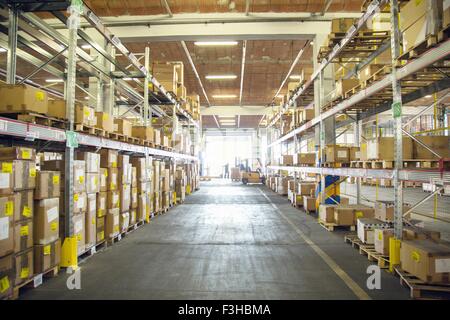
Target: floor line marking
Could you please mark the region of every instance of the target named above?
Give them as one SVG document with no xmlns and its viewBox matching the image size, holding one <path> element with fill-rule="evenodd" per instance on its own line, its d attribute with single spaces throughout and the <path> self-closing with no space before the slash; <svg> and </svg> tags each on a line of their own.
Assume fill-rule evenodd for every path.
<svg viewBox="0 0 450 320">
<path fill-rule="evenodd" d="M 318 246 L 307 236 L 286 216 L 283 213 L 270 199 L 260 188 L 258 188 L 259 192 L 266 198 L 278 214 L 288 222 L 291 226 L 304 241 L 319 255 L 322 259 L 341 279 L 360 300 L 371 300 L 371 297 L 349 276 L 335 261 Z"/>
</svg>

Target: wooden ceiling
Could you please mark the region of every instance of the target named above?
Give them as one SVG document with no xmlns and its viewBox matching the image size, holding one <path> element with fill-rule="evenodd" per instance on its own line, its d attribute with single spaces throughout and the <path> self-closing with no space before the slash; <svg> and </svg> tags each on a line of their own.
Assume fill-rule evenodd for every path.
<svg viewBox="0 0 450 320">
<path fill-rule="evenodd" d="M 167 14 L 168 12 L 164 4 L 164 0 L 87 0 L 83 1 L 99 16 L 141 15 L 148 15 Z M 185 13 L 209 13 L 238 12 L 245 12 L 246 8 L 246 0 L 166 0 L 172 14 Z M 326 0 L 250 0 L 249 5 L 249 12 L 262 12 L 309 12 L 313 13 L 320 12 L 324 9 Z M 349 12 L 357 12 L 361 10 L 362 0 L 333 0 L 327 12 L 338 12 L 342 11 Z"/>
</svg>

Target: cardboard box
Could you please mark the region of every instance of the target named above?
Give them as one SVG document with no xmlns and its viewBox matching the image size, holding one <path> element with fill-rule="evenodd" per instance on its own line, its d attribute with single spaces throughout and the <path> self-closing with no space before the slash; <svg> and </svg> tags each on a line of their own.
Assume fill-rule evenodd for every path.
<svg viewBox="0 0 450 320">
<path fill-rule="evenodd" d="M 31 148 L 23 147 L 0 147 L 0 160 L 2 161 L 23 160 L 36 160 L 36 153 L 35 149 Z"/>
<path fill-rule="evenodd" d="M 13 221 L 14 213 L 14 208 L 12 208 L 13 202 L 11 201 L 11 197 L 5 197 L 1 198 L 3 205 L 8 205 L 8 208 L 5 208 L 0 211 L 0 256 L 3 256 L 13 252 L 14 250 L 14 219 Z"/>
<path fill-rule="evenodd" d="M 96 223 L 97 217 L 96 219 L 96 214 L 95 209 L 92 213 L 92 211 L 87 211 L 85 215 L 85 244 L 86 250 L 96 244 L 96 235 L 97 234 Z"/>
<path fill-rule="evenodd" d="M 119 172 L 118 168 L 108 168 L 107 183 L 107 187 L 108 191 L 110 191 L 117 190 L 118 188 L 119 181 L 118 180 L 118 176 Z"/>
<path fill-rule="evenodd" d="M 49 198 L 55 198 L 60 196 L 60 189 L 61 179 L 60 172 L 54 171 L 38 171 L 36 177 L 36 188 L 34 194 L 34 198 L 37 200 Z"/>
<path fill-rule="evenodd" d="M 415 276 L 426 283 L 450 283 L 450 246 L 428 240 L 417 240 L 411 241 L 407 240 L 403 240 L 401 244 L 400 253 L 400 265 L 403 270 Z"/>
<path fill-rule="evenodd" d="M 129 226 L 130 218 L 129 212 L 122 212 L 119 217 L 120 217 L 120 232 L 122 233 L 127 231 Z"/>
<path fill-rule="evenodd" d="M 105 240 L 105 226 L 106 214 L 105 216 L 99 217 L 97 217 L 96 222 L 96 244 L 100 243 Z"/>
<path fill-rule="evenodd" d="M 390 228 L 388 229 L 379 229 L 375 228 L 374 231 L 374 244 L 376 252 L 377 252 L 385 256 L 389 256 L 389 239 L 394 236 L 394 230 Z"/>
<path fill-rule="evenodd" d="M 17 253 L 29 249 L 33 247 L 33 220 L 31 219 L 30 219 L 14 223 L 14 252 Z"/>
<path fill-rule="evenodd" d="M 388 224 L 377 219 L 371 218 L 359 218 L 357 221 L 357 231 L 358 237 L 363 243 L 368 244 L 374 244 L 374 230 L 377 229 L 386 229 L 390 228 L 390 224 Z"/>
<path fill-rule="evenodd" d="M 131 202 L 131 186 L 126 184 L 120 187 L 120 211 L 123 212 L 128 212 L 130 208 Z"/>
<path fill-rule="evenodd" d="M 132 188 L 136 188 L 137 186 L 137 171 L 136 167 L 132 167 L 132 179 L 131 184 Z"/>
<path fill-rule="evenodd" d="M 156 129 L 154 129 L 153 135 L 154 133 L 154 138 L 153 143 L 154 141 L 155 145 L 161 145 L 161 135 L 160 130 Z"/>
<path fill-rule="evenodd" d="M 336 98 L 340 97 L 344 97 L 344 94 L 348 91 L 359 85 L 359 80 L 357 79 L 341 79 L 335 82 L 335 92 L 334 94 Z"/>
<path fill-rule="evenodd" d="M 86 173 L 86 192 L 89 193 L 95 193 L 100 192 L 100 183 L 99 174 L 97 173 Z"/>
<path fill-rule="evenodd" d="M 72 218 L 73 227 L 74 233 L 74 237 L 76 237 L 77 241 L 77 253 L 78 255 L 82 254 L 85 250 L 85 223 L 86 225 L 85 218 L 85 213 L 83 212 L 84 213 L 74 215 Z"/>
<path fill-rule="evenodd" d="M 131 185 L 132 179 L 132 166 L 129 164 L 126 165 L 128 166 L 121 168 L 119 168 L 118 183 L 119 186 L 124 184 Z"/>
<path fill-rule="evenodd" d="M 117 168 L 118 166 L 118 151 L 110 149 L 101 149 L 100 152 L 100 166 L 103 168 Z"/>
<path fill-rule="evenodd" d="M 46 199 L 35 201 L 34 223 L 33 234 L 34 240 L 34 244 L 47 244 L 54 241 L 59 238 L 59 198 L 52 198 L 50 199 Z"/>
<path fill-rule="evenodd" d="M 136 213 L 136 209 L 131 209 L 129 213 L 130 215 L 130 221 L 129 223 L 131 227 L 133 225 L 136 224 L 136 217 L 137 217 Z"/>
<path fill-rule="evenodd" d="M 15 217 L 19 216 L 19 212 L 20 206 L 17 199 L 18 198 L 16 194 L 5 196 L 0 196 L 0 219 L 6 217 L 12 221 L 13 222 L 15 221 Z M 2 221 L 5 223 L 6 219 Z"/>
<path fill-rule="evenodd" d="M 324 222 L 329 223 L 333 223 L 334 221 L 334 211 L 336 207 L 336 205 L 332 205 L 322 204 L 319 207 L 319 219 Z"/>
<path fill-rule="evenodd" d="M 280 165 L 288 166 L 289 165 L 293 165 L 293 156 L 291 155 L 282 155 L 280 158 Z"/>
<path fill-rule="evenodd" d="M 61 246 L 61 241 L 62 240 L 58 239 L 46 245 L 35 245 L 34 250 L 34 270 L 36 274 L 39 274 L 45 272 L 50 269 L 60 264 Z"/>
<path fill-rule="evenodd" d="M 109 239 L 113 238 L 119 234 L 120 228 L 120 213 L 118 208 L 114 209 L 112 209 L 108 210 L 108 212 L 106 216 L 105 229 L 106 237 Z"/>
<path fill-rule="evenodd" d="M 328 145 L 325 147 L 326 161 L 327 162 L 333 162 L 331 163 L 341 162 L 345 163 L 350 161 L 349 155 L 349 151 L 348 147 L 335 145 Z"/>
<path fill-rule="evenodd" d="M 316 184 L 314 183 L 309 183 L 302 182 L 298 183 L 298 192 L 300 195 L 309 196 L 313 193 L 315 192 Z"/>
<path fill-rule="evenodd" d="M 394 161 L 394 137 L 380 137 L 377 139 L 372 139 L 367 141 L 367 160 L 385 160 Z M 403 137 L 403 159 L 412 159 L 413 155 L 413 146 L 411 138 L 407 137 Z"/>
<path fill-rule="evenodd" d="M 78 152 L 76 155 L 76 159 L 79 160 L 85 161 L 85 169 L 86 173 L 100 173 L 100 155 L 99 153 L 85 152 Z"/>
<path fill-rule="evenodd" d="M 132 166 L 136 168 L 137 177 L 137 181 L 148 181 L 150 180 L 150 176 L 148 171 L 149 167 L 150 169 L 152 168 L 151 163 L 151 158 L 149 164 L 146 163 L 146 158 L 141 158 L 133 157 L 131 160 Z"/>
<path fill-rule="evenodd" d="M 132 127 L 133 127 L 131 122 L 127 120 L 123 119 L 114 119 L 115 131 L 116 132 L 125 136 L 130 137 L 132 136 Z"/>
<path fill-rule="evenodd" d="M 439 241 L 440 239 L 440 232 L 436 231 L 427 230 L 422 228 L 409 226 L 404 226 L 403 229 L 403 239 L 412 240 L 425 240 L 427 239 L 435 241 Z"/>
<path fill-rule="evenodd" d="M 75 123 L 77 124 L 81 124 L 86 126 L 95 127 L 97 124 L 97 119 L 95 111 L 93 108 L 85 106 L 77 106 L 76 104 L 75 109 Z"/>
<path fill-rule="evenodd" d="M 14 285 L 16 286 L 27 280 L 33 276 L 34 274 L 33 251 L 33 249 L 29 249 L 21 253 L 15 255 L 14 263 L 15 267 L 15 276 Z"/>
<path fill-rule="evenodd" d="M 334 222 L 339 226 L 351 226 L 355 225 L 355 220 L 354 216 L 355 216 L 353 208 L 346 206 L 338 205 L 340 206 L 336 206 L 334 213 Z"/>
<path fill-rule="evenodd" d="M 419 0 L 417 1 L 410 1 L 401 7 L 399 21 L 399 26 L 400 30 L 404 31 L 413 24 L 426 14 L 427 6 L 427 0 Z"/>
<path fill-rule="evenodd" d="M 361 156 L 360 155 L 360 147 L 349 147 L 349 160 L 352 161 L 359 161 Z"/>
<path fill-rule="evenodd" d="M 355 19 L 351 18 L 340 18 L 336 19 L 332 19 L 331 24 L 331 32 L 334 33 L 346 33 L 355 23 L 356 22 Z"/>
<path fill-rule="evenodd" d="M 443 158 L 450 158 L 450 136 L 416 136 L 415 138 L 430 148 L 437 153 Z M 417 141 L 413 140 L 413 159 L 431 159 L 438 160 L 439 158 L 421 145 Z"/>
<path fill-rule="evenodd" d="M 115 190 L 113 191 L 108 191 L 107 194 L 107 209 L 120 209 L 120 195 L 119 191 Z"/>
<path fill-rule="evenodd" d="M 131 188 L 131 206 L 130 204 L 131 209 L 136 209 L 138 206 L 138 191 L 137 187 L 135 188 Z"/>
<path fill-rule="evenodd" d="M 19 221 L 27 219 L 33 218 L 34 206 L 33 196 L 34 192 L 33 190 L 25 190 L 23 191 L 19 191 L 14 193 L 15 200 L 14 205 L 14 221 Z"/>
<path fill-rule="evenodd" d="M 152 182 L 139 182 L 137 186 L 138 193 L 144 193 L 150 191 L 151 191 L 152 187 Z M 160 189 L 160 187 L 158 187 L 158 192 Z"/>
<path fill-rule="evenodd" d="M 144 193 L 142 193 L 138 195 L 138 202 L 137 217 L 137 221 L 142 221 L 146 219 L 146 216 L 147 208 L 149 205 L 147 195 Z"/>
<path fill-rule="evenodd" d="M 303 196 L 303 206 L 304 208 L 307 212 L 311 212 L 316 211 L 316 205 L 315 207 L 316 202 L 316 198 L 315 197 L 307 196 Z"/>
<path fill-rule="evenodd" d="M 294 164 L 297 165 L 315 165 L 316 163 L 316 153 L 299 153 L 294 156 Z"/>
<path fill-rule="evenodd" d="M 106 192 L 108 189 L 108 184 L 107 180 L 108 174 L 108 169 L 106 168 L 100 168 L 100 173 L 99 177 L 100 181 L 100 192 Z"/>
<path fill-rule="evenodd" d="M 48 110 L 48 98 L 46 92 L 30 86 L 22 84 L 13 85 L 9 84 L 0 84 L 0 113 L 15 113 L 34 112 L 43 114 L 47 114 Z"/>
<path fill-rule="evenodd" d="M 96 216 L 97 210 L 97 194 L 95 193 L 91 193 L 93 194 L 87 194 L 87 205 L 86 212 L 94 213 Z"/>
<path fill-rule="evenodd" d="M 375 202 L 374 209 L 374 214 L 376 219 L 387 222 L 393 222 L 394 220 L 394 201 L 386 201 L 380 200 Z M 404 213 L 412 207 L 408 204 L 404 203 L 403 208 L 403 213 Z"/>
<path fill-rule="evenodd" d="M 0 298 L 9 297 L 12 293 L 14 285 L 14 275 L 15 277 L 14 268 L 14 256 L 15 255 L 11 254 L 7 256 L 0 257 Z"/>
<path fill-rule="evenodd" d="M 0 162 L 0 195 L 8 195 L 13 193 L 14 191 L 14 181 L 13 166 L 13 162 Z"/>
<path fill-rule="evenodd" d="M 108 208 L 107 205 L 107 192 L 101 192 L 96 195 L 97 202 L 96 200 L 96 207 L 97 217 L 102 217 L 107 214 L 106 213 Z"/>
<path fill-rule="evenodd" d="M 95 112 L 96 118 L 97 118 L 97 122 L 96 127 L 106 131 L 107 132 L 114 132 L 114 117 L 111 115 L 107 113 L 103 112 Z"/>
<path fill-rule="evenodd" d="M 74 183 L 73 188 L 73 192 L 78 193 L 85 192 L 86 190 L 86 165 L 85 161 L 79 160 L 75 160 L 73 161 Z M 60 172 L 65 172 L 65 170 L 64 170 Z"/>
<path fill-rule="evenodd" d="M 367 65 L 362 69 L 360 71 L 358 77 L 361 83 L 365 82 L 366 81 L 373 76 L 373 75 L 384 67 L 384 65 L 378 64 L 372 64 L 372 63 Z"/>
<path fill-rule="evenodd" d="M 0 194 L 11 194 L 15 191 L 25 190 L 30 189 L 34 189 L 36 181 L 36 167 L 35 162 L 31 161 L 23 160 L 16 160 L 10 161 L 0 162 Z"/>
<path fill-rule="evenodd" d="M 154 141 L 154 130 L 152 127 L 144 126 L 133 126 L 132 129 L 132 136 L 143 140 Z"/>
<path fill-rule="evenodd" d="M 75 214 L 79 214 L 87 211 L 87 195 L 84 191 L 80 193 L 74 193 L 73 196 L 73 213 Z M 60 212 L 61 216 L 66 214 L 65 205 L 65 193 L 62 193 L 60 199 Z"/>
<path fill-rule="evenodd" d="M 450 25 L 450 0 L 444 0 L 443 3 L 443 16 L 442 23 L 443 29 L 444 29 Z"/>
</svg>

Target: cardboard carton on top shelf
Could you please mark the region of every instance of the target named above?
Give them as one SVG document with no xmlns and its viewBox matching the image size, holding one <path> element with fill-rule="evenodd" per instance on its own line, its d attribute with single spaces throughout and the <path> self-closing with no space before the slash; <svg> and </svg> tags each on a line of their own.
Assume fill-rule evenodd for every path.
<svg viewBox="0 0 450 320">
<path fill-rule="evenodd" d="M 443 158 L 450 158 L 450 136 L 416 136 L 415 138 L 430 148 L 435 152 L 439 154 Z M 414 159 L 430 159 L 438 160 L 439 158 L 434 154 L 417 142 L 417 141 L 413 140 L 413 155 Z"/>
<path fill-rule="evenodd" d="M 326 162 L 349 162 L 349 148 L 345 146 L 333 145 L 327 145 L 325 149 L 326 157 Z"/>
<path fill-rule="evenodd" d="M 132 136 L 143 140 L 154 141 L 154 130 L 152 127 L 146 126 L 133 126 L 132 129 Z"/>
<path fill-rule="evenodd" d="M 107 132 L 114 132 L 114 117 L 111 115 L 107 113 L 103 112 L 95 112 L 96 118 L 97 118 L 97 122 L 96 127 L 106 131 Z"/>
<path fill-rule="evenodd" d="M 394 161 L 394 137 L 380 137 L 373 139 L 367 141 L 367 160 L 385 160 Z M 413 146 L 412 139 L 408 137 L 403 137 L 402 141 L 403 159 L 413 159 Z"/>
<path fill-rule="evenodd" d="M 46 245 L 35 245 L 34 250 L 34 270 L 36 274 L 42 273 L 60 264 L 61 245 L 61 241 L 62 240 L 58 239 Z"/>
<path fill-rule="evenodd" d="M 125 136 L 130 137 L 132 136 L 132 127 L 133 127 L 131 122 L 125 119 L 114 119 L 115 131 L 116 132 Z"/>
<path fill-rule="evenodd" d="M 299 153 L 294 156 L 294 164 L 297 165 L 306 164 L 311 165 L 315 165 L 316 161 L 316 153 Z"/>
<path fill-rule="evenodd" d="M 13 113 L 34 112 L 43 114 L 47 114 L 48 110 L 48 97 L 46 92 L 30 86 L 22 84 L 18 84 L 14 85 L 10 84 L 0 84 L 0 113 Z"/>
<path fill-rule="evenodd" d="M 0 160 L 2 161 L 23 160 L 36 160 L 36 152 L 34 148 L 20 147 L 0 147 Z"/>
<path fill-rule="evenodd" d="M 95 127 L 97 124 L 97 118 L 94 109 L 90 107 L 86 106 L 82 106 L 76 105 L 75 108 L 75 122 L 76 124 L 80 124 L 91 127 Z"/>
</svg>

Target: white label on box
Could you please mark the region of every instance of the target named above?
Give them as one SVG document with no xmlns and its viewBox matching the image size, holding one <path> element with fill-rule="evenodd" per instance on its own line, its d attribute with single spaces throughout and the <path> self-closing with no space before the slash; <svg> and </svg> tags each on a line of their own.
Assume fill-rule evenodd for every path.
<svg viewBox="0 0 450 320">
<path fill-rule="evenodd" d="M 450 258 L 446 258 L 448 259 L 436 259 L 435 262 L 435 269 L 436 273 L 446 273 L 450 272 Z"/>
<path fill-rule="evenodd" d="M 49 224 L 52 221 L 57 219 L 59 214 L 58 209 L 58 207 L 54 207 L 48 210 L 47 211 L 47 220 Z"/>
<path fill-rule="evenodd" d="M 42 285 L 43 281 L 43 275 L 41 274 L 39 274 L 35 276 L 33 282 L 33 287 L 35 288 L 41 285 Z"/>
<path fill-rule="evenodd" d="M 104 210 L 105 208 L 105 200 L 106 200 L 103 196 L 100 200 L 100 209 Z"/>
<path fill-rule="evenodd" d="M 9 217 L 3 217 L 1 218 L 0 219 L 0 240 L 3 240 L 8 238 L 9 236 Z"/>
<path fill-rule="evenodd" d="M 89 205 L 90 212 L 91 211 L 95 211 L 96 204 L 96 200 L 94 199 L 95 200 L 90 200 Z"/>
<path fill-rule="evenodd" d="M 76 169 L 78 170 L 75 170 L 75 180 L 77 181 L 81 180 L 79 178 L 83 176 L 84 176 L 84 170 L 80 169 Z"/>
<path fill-rule="evenodd" d="M 77 221 L 76 222 L 74 225 L 74 232 L 77 233 L 81 232 L 83 228 L 83 221 L 81 220 Z"/>
<path fill-rule="evenodd" d="M 7 188 L 11 187 L 10 186 L 10 174 L 8 173 L 0 173 L 0 189 Z"/>
<path fill-rule="evenodd" d="M 337 151 L 337 157 L 340 158 L 346 158 L 347 156 L 347 151 L 345 150 L 341 150 Z"/>
<path fill-rule="evenodd" d="M 85 197 L 83 196 L 79 196 L 77 203 L 77 207 L 78 209 L 82 209 L 85 205 Z"/>
<path fill-rule="evenodd" d="M 114 221 L 114 225 L 119 225 L 119 215 L 115 215 L 114 218 L 113 223 Z"/>
</svg>

